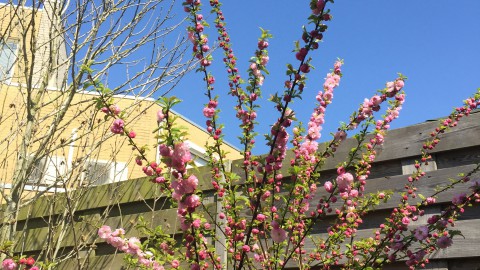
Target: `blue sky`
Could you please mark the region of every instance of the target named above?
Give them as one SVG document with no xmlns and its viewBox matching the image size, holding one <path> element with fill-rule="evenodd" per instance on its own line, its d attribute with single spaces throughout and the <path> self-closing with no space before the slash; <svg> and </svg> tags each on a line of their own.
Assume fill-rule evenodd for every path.
<svg viewBox="0 0 480 270">
<path fill-rule="evenodd" d="M 370 97 L 376 90 L 384 87 L 385 82 L 396 78 L 397 71 L 409 77 L 405 88 L 407 98 L 399 119 L 392 126 L 397 128 L 444 116 L 480 86 L 480 15 L 480 1 L 472 0 L 457 1 L 392 1 L 378 0 L 360 1 L 348 0 L 329 3 L 333 20 L 327 23 L 329 27 L 319 48 L 313 55 L 316 69 L 309 73 L 308 83 L 302 100 L 295 101 L 292 107 L 300 121 L 307 122 L 315 103 L 315 96 L 322 85 L 323 79 L 337 57 L 344 59 L 343 77 L 339 88 L 335 90 L 334 102 L 328 109 L 321 141 L 328 140 L 330 132 L 335 131 L 340 121 L 348 121 L 348 117 L 366 97 Z M 286 80 L 285 67 L 287 63 L 297 63 L 292 52 L 294 41 L 300 38 L 302 25 L 307 23 L 309 1 L 246 0 L 242 1 L 224 1 L 223 10 L 241 72 L 245 76 L 249 58 L 254 50 L 260 32 L 259 27 L 270 30 L 274 37 L 270 42 L 269 52 L 271 60 L 268 67 L 271 75 L 267 77 L 262 89 L 264 100 L 277 91 L 283 91 L 282 84 Z M 205 119 L 201 113 L 203 106 L 208 100 L 203 94 L 205 89 L 203 82 L 198 74 L 191 74 L 170 93 L 181 98 L 184 102 L 174 109 L 204 127 Z M 228 91 L 221 55 L 216 54 L 211 70 L 216 78 L 216 89 L 222 110 L 220 121 L 228 124 L 225 130 L 226 140 L 238 146 L 239 127 L 234 116 L 232 98 L 226 95 Z M 257 131 L 261 134 L 268 132 L 270 126 L 278 116 L 274 112 L 272 103 L 265 100 L 260 102 L 261 108 L 258 114 L 259 127 Z M 266 153 L 267 149 L 260 134 L 257 140 L 256 154 Z M 179 15 L 183 16 L 180 5 Z M 212 34 L 210 40 L 216 39 Z"/>
</svg>

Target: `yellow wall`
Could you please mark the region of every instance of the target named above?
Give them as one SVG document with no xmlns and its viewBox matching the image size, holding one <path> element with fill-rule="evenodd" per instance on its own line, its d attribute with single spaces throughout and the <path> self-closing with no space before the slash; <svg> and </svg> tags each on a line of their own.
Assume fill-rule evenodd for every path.
<svg viewBox="0 0 480 270">
<path fill-rule="evenodd" d="M 94 99 L 99 96 L 93 93 L 79 91 L 74 96 L 72 102 L 53 137 L 46 142 L 43 141 L 50 128 L 58 110 L 68 97 L 68 93 L 57 90 L 51 87 L 37 104 L 39 111 L 34 117 L 36 122 L 34 135 L 28 149 L 28 153 L 35 153 L 40 149 L 48 151 L 48 156 L 54 156 L 65 162 L 61 166 L 71 176 L 66 181 L 66 187 L 75 187 L 82 184 L 78 180 L 84 169 L 82 164 L 86 160 L 114 161 L 128 164 L 128 175 L 124 179 L 143 177 L 142 169 L 135 164 L 134 159 L 137 154 L 128 143 L 125 137 L 117 135 L 113 136 L 110 130 L 112 119 L 104 120 L 104 114 L 95 108 Z M 29 66 L 28 60 L 32 57 L 31 48 L 28 42 L 33 35 L 41 34 L 44 29 L 38 28 L 46 22 L 41 20 L 45 13 L 39 10 L 33 18 L 32 10 L 28 9 L 22 10 L 20 17 L 13 18 L 12 7 L 0 4 L 0 29 L 3 36 L 17 40 L 20 46 L 19 59 L 15 67 L 14 77 L 9 84 L 0 81 L 0 184 L 10 184 L 17 161 L 19 148 L 25 133 L 26 106 L 27 94 L 34 95 L 38 90 L 35 85 L 29 88 L 25 83 L 27 78 L 32 74 L 25 75 L 25 66 Z M 145 154 L 150 161 L 156 161 L 156 138 L 153 132 L 157 127 L 156 113 L 161 107 L 152 100 L 132 97 L 114 97 L 114 101 L 127 115 L 127 128 L 135 131 L 138 135 L 134 140 L 137 145 L 141 146 L 145 145 L 150 150 Z M 203 130 L 181 116 L 176 123 L 187 128 L 189 135 L 186 139 L 203 149 L 209 135 Z M 240 159 L 240 152 L 228 145 L 224 145 L 224 150 L 228 152 L 227 159 Z M 36 27 L 29 30 L 22 36 L 20 24 L 31 21 L 32 17 Z M 27 51 L 27 61 L 22 61 L 22 51 Z M 50 86 L 58 86 L 59 82 L 53 82 Z M 74 142 L 69 141 L 75 137 Z"/>
</svg>

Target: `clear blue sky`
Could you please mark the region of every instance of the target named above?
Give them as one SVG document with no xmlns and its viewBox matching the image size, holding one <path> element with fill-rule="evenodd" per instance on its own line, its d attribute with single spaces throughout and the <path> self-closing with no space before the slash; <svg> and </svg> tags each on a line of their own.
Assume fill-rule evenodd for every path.
<svg viewBox="0 0 480 270">
<path fill-rule="evenodd" d="M 405 88 L 407 99 L 400 117 L 392 126 L 397 128 L 444 116 L 480 86 L 480 1 L 475 0 L 453 1 L 396 1 L 374 0 L 365 1 L 346 0 L 328 4 L 334 19 L 328 23 L 329 28 L 319 49 L 313 53 L 315 69 L 311 72 L 302 100 L 298 100 L 292 105 L 300 121 L 307 122 L 315 103 L 314 97 L 322 85 L 323 79 L 337 57 L 344 59 L 343 77 L 339 88 L 335 90 L 334 102 L 327 110 L 322 142 L 329 138 L 329 133 L 335 131 L 340 121 L 348 121 L 348 117 L 366 97 L 370 97 L 377 89 L 383 88 L 385 82 L 395 78 L 398 71 L 409 77 Z M 240 1 L 224 1 L 223 9 L 242 76 L 246 74 L 248 60 L 255 48 L 260 27 L 270 30 L 274 37 L 269 44 L 270 62 L 268 67 L 271 75 L 266 78 L 263 88 L 264 98 L 277 91 L 283 91 L 282 85 L 285 80 L 285 64 L 297 62 L 292 51 L 294 41 L 300 38 L 301 28 L 307 21 L 309 1 L 244 0 Z M 204 84 L 198 74 L 190 74 L 172 93 L 185 101 L 174 109 L 203 126 L 205 121 L 201 111 L 207 99 L 204 95 Z M 216 54 L 212 70 L 216 78 L 216 92 L 221 96 L 220 105 L 223 109 L 220 120 L 228 125 L 225 131 L 227 141 L 239 146 L 236 136 L 240 133 L 234 116 L 232 98 L 226 95 L 228 91 L 221 55 Z M 260 126 L 257 130 L 261 134 L 269 131 L 269 127 L 277 117 L 270 102 L 262 101 L 258 119 Z M 262 136 L 258 136 L 256 154 L 267 152 Z M 179 15 L 184 15 L 179 5 Z"/>
</svg>

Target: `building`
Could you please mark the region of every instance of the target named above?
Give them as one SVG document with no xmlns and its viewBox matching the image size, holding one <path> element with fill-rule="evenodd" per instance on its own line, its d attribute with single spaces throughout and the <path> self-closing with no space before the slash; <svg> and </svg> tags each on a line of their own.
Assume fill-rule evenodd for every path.
<svg viewBox="0 0 480 270">
<path fill-rule="evenodd" d="M 37 7 L 19 7 L 7 4 L 0 4 L 0 154 L 0 187 L 7 191 L 19 184 L 25 191 L 44 192 L 63 191 L 67 189 L 82 186 L 106 184 L 144 176 L 143 172 L 134 162 L 136 153 L 127 142 L 125 136 L 113 136 L 109 129 L 113 119 L 104 120 L 104 115 L 95 106 L 95 101 L 100 95 L 95 92 L 83 90 L 81 85 L 75 86 L 69 72 L 72 60 L 68 55 L 71 50 L 69 42 L 64 36 L 58 14 L 62 11 L 57 1 L 46 1 Z M 136 132 L 135 144 L 148 148 L 146 155 L 150 161 L 159 161 L 157 141 L 153 132 L 157 127 L 156 113 L 161 107 L 151 98 L 122 93 L 111 97 L 113 102 L 128 116 L 126 121 L 128 128 Z M 198 166 L 205 165 L 204 146 L 208 139 L 208 132 L 182 115 L 177 114 L 179 125 L 184 127 L 188 133 L 187 139 Z M 227 143 L 224 149 L 229 159 L 240 158 L 239 150 Z"/>
</svg>

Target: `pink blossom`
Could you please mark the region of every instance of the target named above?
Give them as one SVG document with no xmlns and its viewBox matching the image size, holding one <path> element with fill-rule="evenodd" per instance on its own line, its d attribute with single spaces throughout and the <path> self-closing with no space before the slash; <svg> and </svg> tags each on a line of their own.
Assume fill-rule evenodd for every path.
<svg viewBox="0 0 480 270">
<path fill-rule="evenodd" d="M 201 220 L 200 219 L 196 219 L 192 222 L 192 226 L 196 229 L 200 228 L 201 224 Z"/>
<path fill-rule="evenodd" d="M 180 264 L 178 260 L 172 260 L 171 264 L 173 268 L 178 268 Z"/>
<path fill-rule="evenodd" d="M 203 32 L 204 28 L 204 27 L 201 23 L 197 23 L 196 26 L 197 33 L 198 32 Z"/>
<path fill-rule="evenodd" d="M 272 224 L 271 237 L 274 242 L 279 243 L 283 242 L 287 238 L 287 234 L 285 230 L 282 229 L 276 221 L 273 221 Z"/>
<path fill-rule="evenodd" d="M 2 266 L 4 270 L 15 270 L 17 266 L 17 265 L 13 259 L 7 258 L 9 259 L 5 259 L 2 263 Z"/>
<path fill-rule="evenodd" d="M 408 225 L 410 223 L 410 219 L 409 218 L 405 216 L 405 217 L 402 218 L 402 222 L 404 225 Z"/>
<path fill-rule="evenodd" d="M 261 86 L 263 85 L 265 77 L 264 79 L 264 76 L 262 76 L 258 77 L 258 79 L 257 84 Z"/>
<path fill-rule="evenodd" d="M 433 197 L 430 197 L 426 198 L 426 203 L 429 204 L 434 204 L 436 201 L 437 200 Z"/>
<path fill-rule="evenodd" d="M 325 189 L 328 193 L 332 193 L 333 191 L 333 185 L 330 181 L 326 181 L 328 182 L 325 182 L 324 187 Z"/>
<path fill-rule="evenodd" d="M 168 146 L 164 144 L 163 144 L 159 145 L 159 147 L 160 155 L 164 157 L 169 157 L 173 155 L 173 150 Z"/>
<path fill-rule="evenodd" d="M 116 230 L 112 232 L 112 236 L 116 237 L 119 236 L 123 235 L 125 234 L 125 230 L 123 228 L 120 228 L 116 229 Z"/>
<path fill-rule="evenodd" d="M 455 205 L 460 205 L 464 203 L 466 199 L 466 194 L 464 193 L 459 194 L 455 195 L 453 199 L 452 198 L 452 203 Z"/>
<path fill-rule="evenodd" d="M 195 41 L 195 33 L 192 31 L 188 31 L 188 38 L 193 44 Z"/>
<path fill-rule="evenodd" d="M 269 45 L 269 43 L 268 42 L 264 40 L 260 40 L 258 43 L 258 48 L 261 50 L 266 49 Z"/>
<path fill-rule="evenodd" d="M 180 171 L 184 171 L 185 169 L 185 164 L 190 161 L 192 160 L 189 147 L 187 143 L 182 142 L 180 143 L 175 144 L 173 151 L 172 158 L 172 162 L 171 166 L 177 170 Z"/>
<path fill-rule="evenodd" d="M 262 214 L 258 214 L 256 218 L 257 220 L 261 222 L 265 221 L 266 216 Z"/>
<path fill-rule="evenodd" d="M 395 86 L 397 91 L 400 91 L 404 86 L 404 81 L 400 79 L 397 79 L 395 82 Z"/>
<path fill-rule="evenodd" d="M 261 64 L 264 66 L 266 66 L 269 61 L 269 57 L 267 56 L 262 56 L 261 59 Z"/>
<path fill-rule="evenodd" d="M 139 239 L 135 237 L 131 237 L 126 244 L 127 244 L 128 248 L 126 251 L 127 253 L 135 255 L 140 248 L 141 243 Z"/>
<path fill-rule="evenodd" d="M 212 118 L 213 117 L 215 113 L 215 109 L 214 108 L 206 107 L 203 110 L 203 112 L 204 116 L 208 118 Z"/>
<path fill-rule="evenodd" d="M 103 239 L 104 239 L 108 238 L 111 234 L 112 232 L 110 227 L 106 225 L 102 225 L 98 231 L 98 236 Z"/>
<path fill-rule="evenodd" d="M 193 210 L 189 212 L 193 212 L 194 209 L 200 205 L 200 197 L 198 195 L 194 194 L 191 194 L 193 195 L 189 195 L 185 200 L 184 203 L 187 208 L 191 210 Z"/>
<path fill-rule="evenodd" d="M 120 107 L 117 105 L 110 105 L 109 109 L 111 113 L 112 112 L 114 115 L 118 115 L 121 111 Z"/>
<path fill-rule="evenodd" d="M 441 237 L 437 239 L 437 247 L 441 248 L 442 249 L 446 248 L 452 245 L 453 242 L 451 238 L 447 236 L 441 236 Z"/>
<path fill-rule="evenodd" d="M 353 182 L 354 179 L 352 174 L 348 173 L 344 173 L 344 174 L 339 175 L 336 180 L 340 192 L 349 191 Z"/>
<path fill-rule="evenodd" d="M 394 92 L 395 88 L 395 86 L 394 82 L 388 82 L 386 83 L 387 93 L 391 93 Z"/>
<path fill-rule="evenodd" d="M 196 189 L 198 185 L 198 178 L 194 175 L 190 175 L 185 181 L 184 179 L 184 184 L 185 192 L 188 193 L 193 193 Z"/>
<path fill-rule="evenodd" d="M 121 119 L 115 119 L 110 129 L 112 133 L 117 134 L 122 134 L 124 131 L 124 121 Z"/>
<path fill-rule="evenodd" d="M 422 241 L 420 240 L 424 240 L 428 237 L 429 231 L 429 230 L 427 226 L 419 226 L 415 231 L 414 235 L 417 240 Z"/>
<path fill-rule="evenodd" d="M 156 177 L 155 180 L 156 183 L 160 184 L 165 183 L 166 179 L 164 177 L 160 176 L 161 177 Z"/>
<path fill-rule="evenodd" d="M 110 236 L 110 237 L 106 239 L 107 243 L 108 243 L 114 247 L 118 249 L 121 249 L 125 244 L 125 240 L 123 238 L 116 236 Z"/>
<path fill-rule="evenodd" d="M 382 100 L 380 96 L 376 95 L 374 95 L 370 100 L 371 103 L 375 106 L 377 106 L 381 104 L 382 102 Z"/>
<path fill-rule="evenodd" d="M 165 117 L 165 115 L 164 115 L 162 110 L 158 110 L 157 113 L 157 121 L 158 123 L 162 122 Z"/>
</svg>

